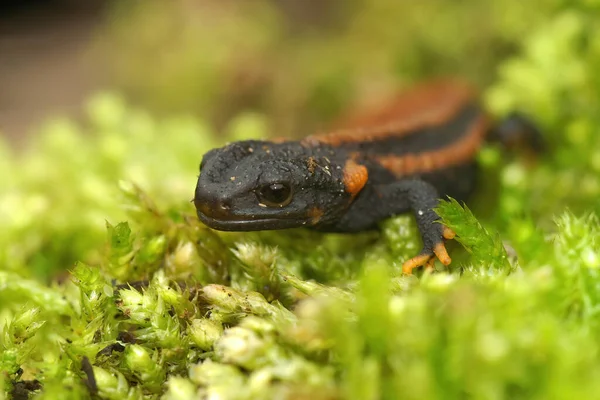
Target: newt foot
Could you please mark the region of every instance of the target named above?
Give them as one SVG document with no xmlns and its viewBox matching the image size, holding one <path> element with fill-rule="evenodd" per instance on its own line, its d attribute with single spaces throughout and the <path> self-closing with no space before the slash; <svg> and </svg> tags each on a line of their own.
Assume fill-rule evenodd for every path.
<svg viewBox="0 0 600 400">
<path fill-rule="evenodd" d="M 429 254 L 429 252 L 420 254 L 404 262 L 402 268 L 404 274 L 411 275 L 413 269 L 423 266 L 425 270 L 431 272 L 433 268 L 436 258 L 446 266 L 451 263 L 451 258 L 450 258 L 443 242 L 437 243 Z M 446 239 L 446 231 L 444 231 L 444 236 Z M 451 229 L 450 232 L 455 233 Z"/>
</svg>

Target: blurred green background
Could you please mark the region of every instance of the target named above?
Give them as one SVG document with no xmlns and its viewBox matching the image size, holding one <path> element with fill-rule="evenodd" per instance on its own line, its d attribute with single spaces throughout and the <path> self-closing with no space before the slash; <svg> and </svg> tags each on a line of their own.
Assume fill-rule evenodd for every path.
<svg viewBox="0 0 600 400">
<path fill-rule="evenodd" d="M 520 49 L 522 36 L 550 11 L 553 1 L 541 0 L 525 3 L 516 0 L 451 2 L 440 0 L 413 1 L 367 0 L 294 1 L 260 0 L 245 1 L 227 0 L 223 1 L 152 1 L 137 5 L 125 4 L 113 10 L 103 36 L 103 48 L 110 56 L 109 74 L 118 87 L 152 109 L 164 111 L 191 111 L 201 114 L 219 128 L 240 111 L 254 110 L 266 114 L 271 133 L 279 135 L 304 134 L 318 128 L 351 105 L 361 105 L 390 94 L 414 80 L 432 76 L 461 76 L 484 87 L 493 81 L 498 63 Z"/>
<path fill-rule="evenodd" d="M 457 75 L 485 87 L 497 77 L 497 64 L 522 48 L 522 38 L 561 3 L 556 0 L 450 1 L 437 0 L 413 1 L 371 0 L 222 0 L 151 0 L 140 2 L 55 0 L 51 1 L 28 0 L 0 10 L 0 53 L 5 61 L 0 74 L 0 130 L 13 137 L 23 135 L 47 116 L 62 112 L 77 114 L 84 99 L 96 90 L 113 87 L 133 103 L 159 113 L 190 113 L 204 117 L 220 131 L 239 111 L 256 111 L 266 115 L 270 133 L 281 135 L 302 135 L 321 127 L 350 105 L 358 106 L 380 98 L 417 79 L 433 76 Z"/>
</svg>

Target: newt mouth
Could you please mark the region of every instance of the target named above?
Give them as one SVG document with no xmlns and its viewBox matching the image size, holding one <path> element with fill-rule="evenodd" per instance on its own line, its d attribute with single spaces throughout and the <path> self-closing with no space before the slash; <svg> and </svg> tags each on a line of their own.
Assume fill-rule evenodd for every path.
<svg viewBox="0 0 600 400">
<path fill-rule="evenodd" d="M 223 231 L 250 231 L 273 230 L 302 227 L 309 225 L 309 221 L 306 219 L 300 219 L 290 218 L 286 219 L 280 218 L 263 218 L 257 217 L 253 219 L 246 217 L 240 217 L 224 219 L 219 219 L 208 216 L 201 211 L 197 209 L 197 215 L 200 221 L 212 229 Z"/>
</svg>

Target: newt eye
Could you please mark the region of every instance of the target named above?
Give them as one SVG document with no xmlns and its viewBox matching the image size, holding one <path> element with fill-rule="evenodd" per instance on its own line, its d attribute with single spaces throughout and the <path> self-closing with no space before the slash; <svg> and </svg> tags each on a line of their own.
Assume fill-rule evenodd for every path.
<svg viewBox="0 0 600 400">
<path fill-rule="evenodd" d="M 283 207 L 287 205 L 291 202 L 292 196 L 292 190 L 290 186 L 284 183 L 272 183 L 262 187 L 256 192 L 259 202 L 269 207 Z"/>
</svg>

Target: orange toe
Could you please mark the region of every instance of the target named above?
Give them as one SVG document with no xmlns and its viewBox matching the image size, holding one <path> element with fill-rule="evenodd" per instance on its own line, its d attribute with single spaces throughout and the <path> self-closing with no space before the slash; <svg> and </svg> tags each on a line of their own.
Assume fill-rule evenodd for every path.
<svg viewBox="0 0 600 400">
<path fill-rule="evenodd" d="M 437 243 L 434 248 L 434 252 L 437 257 L 442 263 L 443 264 L 447 266 L 451 263 L 451 259 L 448 254 L 446 249 L 444 243 Z"/>
<path fill-rule="evenodd" d="M 430 273 L 434 271 L 435 259 L 435 257 L 431 257 L 424 265 L 425 271 L 430 272 Z"/>
<path fill-rule="evenodd" d="M 429 255 L 425 254 L 421 254 L 410 259 L 403 263 L 402 269 L 404 274 L 410 275 L 411 274 L 413 269 L 421 266 L 427 264 L 427 263 L 432 257 Z"/>
<path fill-rule="evenodd" d="M 443 226 L 442 230 L 442 234 L 445 239 L 449 240 L 453 239 L 456 235 L 456 233 L 450 228 L 446 226 Z"/>
</svg>

